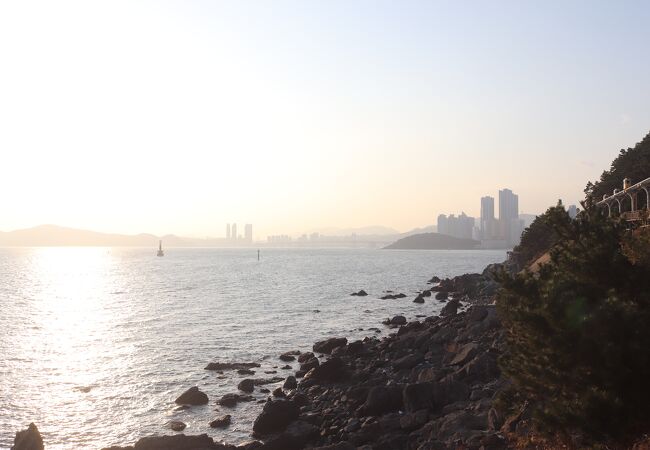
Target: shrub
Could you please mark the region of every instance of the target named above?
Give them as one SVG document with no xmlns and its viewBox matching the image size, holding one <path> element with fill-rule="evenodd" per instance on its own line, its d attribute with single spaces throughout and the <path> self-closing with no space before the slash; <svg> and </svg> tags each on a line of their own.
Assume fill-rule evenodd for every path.
<svg viewBox="0 0 650 450">
<path fill-rule="evenodd" d="M 498 278 L 502 285 L 496 302 L 507 333 L 507 347 L 500 360 L 503 372 L 511 381 L 516 394 L 511 398 L 528 401 L 535 419 L 542 429 L 571 432 L 578 431 L 595 438 L 612 437 L 629 431 L 650 418 L 650 350 L 650 270 L 644 259 L 632 255 L 650 255 L 650 238 L 630 235 L 623 224 L 606 218 L 593 208 L 587 208 L 574 220 L 568 220 L 561 214 L 549 214 L 545 222 L 557 238 L 550 252 L 550 261 L 534 273 L 526 271 L 516 275 L 500 274 Z"/>
</svg>

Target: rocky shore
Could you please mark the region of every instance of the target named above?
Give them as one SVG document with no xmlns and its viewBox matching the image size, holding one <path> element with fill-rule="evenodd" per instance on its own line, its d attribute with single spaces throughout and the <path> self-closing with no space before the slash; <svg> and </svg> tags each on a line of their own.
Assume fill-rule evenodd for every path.
<svg viewBox="0 0 650 450">
<path fill-rule="evenodd" d="M 239 392 L 225 395 L 216 403 L 232 406 L 241 401 L 253 401 L 251 394 L 256 389 L 270 394 L 253 425 L 253 441 L 237 446 L 216 442 L 207 435 L 189 436 L 180 434 L 142 438 L 134 446 L 106 448 L 102 450 L 179 450 L 238 449 L 290 450 L 295 449 L 364 450 L 499 449 L 507 447 L 504 435 L 513 430 L 521 416 L 501 418 L 493 404 L 495 396 L 504 385 L 496 360 L 503 349 L 504 335 L 494 305 L 490 304 L 497 285 L 490 277 L 490 267 L 482 274 L 470 274 L 443 280 L 434 277 L 429 282 L 431 286 L 418 294 L 414 301 L 446 302 L 440 316 L 431 316 L 409 323 L 402 315 L 387 319 L 384 323 L 395 331 L 382 339 L 370 337 L 350 342 L 343 336 L 314 343 L 312 352 L 288 351 L 277 356 L 280 362 L 297 362 L 299 367 L 295 374 L 284 379 L 284 384 L 271 392 L 263 386 L 281 379 L 245 379 L 238 384 Z M 42 442 L 35 425 L 18 433 L 13 450 L 43 449 Z M 176 399 L 179 404 L 205 404 L 209 399 L 197 388 L 192 388 Z M 255 363 L 212 363 L 205 369 L 248 371 Z M 216 418 L 210 426 L 229 427 L 230 415 Z"/>
</svg>

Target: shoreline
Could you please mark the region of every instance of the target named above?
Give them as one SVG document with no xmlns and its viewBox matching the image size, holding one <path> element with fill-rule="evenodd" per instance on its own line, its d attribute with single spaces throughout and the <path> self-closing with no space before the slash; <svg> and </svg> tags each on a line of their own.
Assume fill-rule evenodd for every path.
<svg viewBox="0 0 650 450">
<path fill-rule="evenodd" d="M 500 351 L 500 339 L 493 335 L 499 328 L 495 307 L 488 305 L 496 287 L 487 274 L 493 264 L 481 274 L 467 274 L 444 280 L 431 279 L 431 286 L 420 293 L 414 301 L 425 298 L 446 303 L 440 316 L 430 316 L 409 322 L 401 315 L 383 321 L 394 332 L 381 338 L 371 337 L 351 342 L 344 338 L 331 338 L 314 344 L 312 352 L 289 351 L 277 356 L 279 363 L 297 361 L 300 367 L 295 374 L 283 379 L 244 378 L 234 393 L 223 396 L 217 403 L 251 401 L 250 393 L 254 390 L 269 394 L 262 411 L 253 424 L 254 441 L 236 446 L 215 442 L 210 436 L 177 434 L 142 438 L 133 447 L 105 446 L 103 450 L 204 449 L 242 449 L 359 448 L 416 449 L 430 441 L 437 446 L 421 448 L 451 448 L 452 439 L 466 441 L 488 440 L 494 444 L 502 441 L 493 421 L 487 421 L 491 405 L 485 398 L 498 391 L 496 357 Z M 478 430 L 466 430 L 458 421 L 472 407 L 482 425 L 473 425 Z M 214 427 L 229 427 L 230 417 L 226 414 L 215 418 Z M 242 375 L 251 368 L 228 364 L 216 370 L 238 370 Z M 264 385 L 284 381 L 284 385 L 271 393 Z M 434 399 L 421 404 L 412 401 L 423 394 Z M 468 307 L 466 311 L 458 311 L 461 299 Z M 32 447 L 16 447 L 15 450 L 31 450 Z"/>
</svg>

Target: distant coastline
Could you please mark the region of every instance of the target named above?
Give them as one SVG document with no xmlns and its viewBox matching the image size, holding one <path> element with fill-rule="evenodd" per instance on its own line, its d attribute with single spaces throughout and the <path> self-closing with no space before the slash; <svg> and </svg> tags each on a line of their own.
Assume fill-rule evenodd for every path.
<svg viewBox="0 0 650 450">
<path fill-rule="evenodd" d="M 385 249 L 422 250 L 467 250 L 480 248 L 480 242 L 472 239 L 464 239 L 437 233 L 422 233 L 405 237 L 383 248 Z"/>
</svg>

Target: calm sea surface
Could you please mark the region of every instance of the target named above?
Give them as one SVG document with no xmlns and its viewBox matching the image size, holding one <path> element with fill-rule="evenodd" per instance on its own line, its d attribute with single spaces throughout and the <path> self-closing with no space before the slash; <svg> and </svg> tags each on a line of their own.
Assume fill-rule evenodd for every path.
<svg viewBox="0 0 650 450">
<path fill-rule="evenodd" d="M 422 305 L 411 303 L 416 291 L 427 287 L 426 282 L 433 274 L 444 277 L 482 270 L 487 264 L 504 260 L 505 251 L 405 251 L 342 249 L 263 249 L 259 262 L 255 250 L 169 249 L 164 259 L 147 249 L 66 248 L 31 248 L 23 249 L 0 249 L 0 448 L 10 448 L 15 431 L 34 421 L 39 426 L 48 449 L 95 449 L 114 444 L 131 444 L 145 435 L 172 433 L 167 424 L 174 419 L 187 423 L 186 434 L 207 433 L 217 439 L 235 443 L 250 439 L 251 424 L 262 405 L 246 402 L 230 410 L 216 406 L 216 400 L 225 393 L 234 392 L 242 376 L 226 372 L 226 378 L 203 369 L 211 361 L 253 361 L 263 364 L 254 377 L 289 376 L 276 356 L 289 349 L 310 350 L 313 341 L 334 335 L 355 338 L 376 334 L 366 328 L 378 327 L 387 333 L 380 320 L 399 313 L 411 318 L 418 314 L 435 315 L 442 305 L 430 298 Z M 175 412 L 174 398 L 195 384 L 211 397 L 208 405 Z M 233 424 L 226 431 L 212 430 L 207 424 L 220 414 L 233 415 Z M 408 294 L 401 300 L 378 300 L 384 289 Z M 368 291 L 368 297 L 349 297 L 349 293 L 361 289 Z M 256 388 L 255 397 L 265 398 Z M 263 372 L 277 370 L 275 376 Z"/>
</svg>

